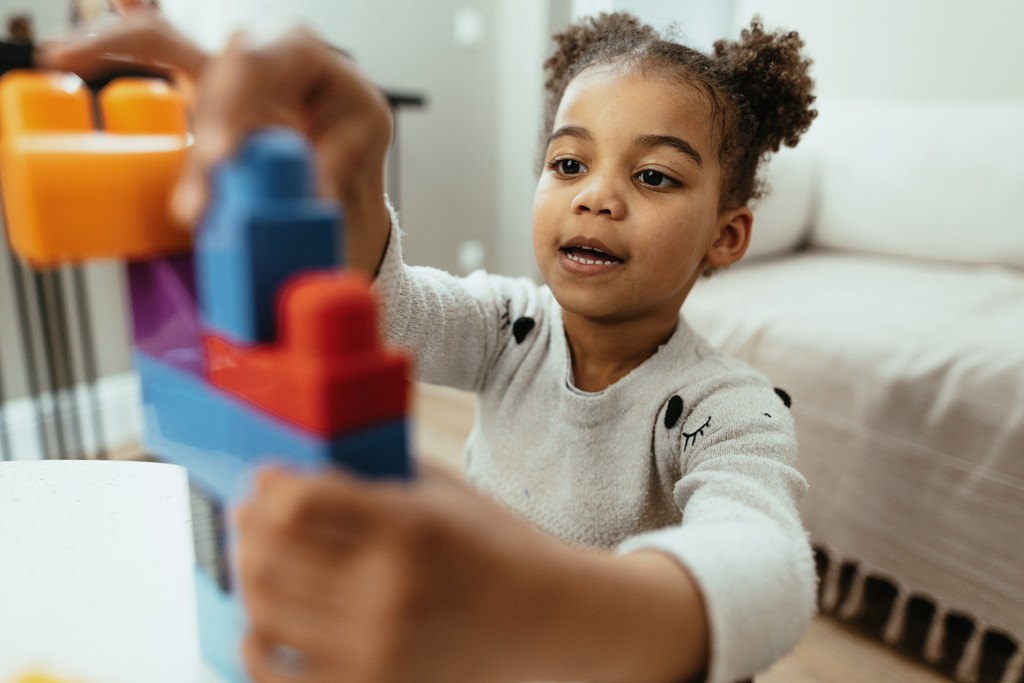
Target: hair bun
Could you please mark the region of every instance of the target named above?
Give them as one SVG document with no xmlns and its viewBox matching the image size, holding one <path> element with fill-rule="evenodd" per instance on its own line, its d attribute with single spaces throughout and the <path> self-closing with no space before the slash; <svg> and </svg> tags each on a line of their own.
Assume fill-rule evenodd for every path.
<svg viewBox="0 0 1024 683">
<path fill-rule="evenodd" d="M 804 42 L 796 32 L 765 32 L 760 16 L 755 15 L 749 27 L 743 30 L 738 41 L 719 40 L 714 45 L 714 57 L 722 77 L 736 97 L 746 102 L 755 136 L 761 143 L 761 149 L 775 152 L 784 144 L 791 147 L 796 145 L 818 113 L 810 106 L 814 103 L 813 81 L 809 74 L 811 60 L 804 57 L 801 52 Z"/>
</svg>

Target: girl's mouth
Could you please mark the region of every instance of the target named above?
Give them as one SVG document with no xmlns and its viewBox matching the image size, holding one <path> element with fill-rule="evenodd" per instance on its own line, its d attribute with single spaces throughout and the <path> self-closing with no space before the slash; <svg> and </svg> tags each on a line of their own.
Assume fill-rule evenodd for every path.
<svg viewBox="0 0 1024 683">
<path fill-rule="evenodd" d="M 576 245 L 578 246 L 570 246 L 559 249 L 566 257 L 570 261 L 584 265 L 595 265 L 606 266 L 622 264 L 623 260 L 598 248 L 590 246 Z"/>
</svg>

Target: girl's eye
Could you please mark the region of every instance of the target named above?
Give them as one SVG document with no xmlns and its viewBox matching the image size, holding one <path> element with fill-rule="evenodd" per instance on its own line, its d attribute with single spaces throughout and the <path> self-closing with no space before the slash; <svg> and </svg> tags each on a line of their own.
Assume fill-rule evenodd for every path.
<svg viewBox="0 0 1024 683">
<path fill-rule="evenodd" d="M 548 165 L 558 172 L 564 175 L 574 175 L 582 173 L 586 170 L 584 165 L 578 160 L 570 158 L 562 158 L 553 161 Z"/>
<path fill-rule="evenodd" d="M 647 169 L 637 174 L 637 177 L 641 183 L 654 187 L 665 188 L 679 185 L 679 182 L 661 172 L 651 169 Z"/>
</svg>

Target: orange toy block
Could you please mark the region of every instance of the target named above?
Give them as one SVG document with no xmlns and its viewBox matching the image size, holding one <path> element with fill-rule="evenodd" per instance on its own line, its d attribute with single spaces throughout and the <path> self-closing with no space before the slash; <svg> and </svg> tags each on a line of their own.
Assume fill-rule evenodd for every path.
<svg viewBox="0 0 1024 683">
<path fill-rule="evenodd" d="M 95 130 L 93 95 L 77 76 L 49 72 L 11 71 L 0 80 L 0 180 L 3 184 L 8 232 L 12 248 L 36 268 L 100 258 L 144 259 L 166 254 L 186 252 L 191 249 L 191 233 L 171 221 L 167 208 L 171 191 L 181 171 L 187 148 L 191 143 L 183 98 L 165 82 L 151 79 L 120 79 L 107 86 L 99 95 L 99 108 L 106 130 Z"/>
<path fill-rule="evenodd" d="M 409 358 L 381 346 L 377 329 L 377 307 L 366 278 L 352 273 L 318 273 L 299 276 L 285 285 L 278 299 L 279 339 L 276 343 L 245 348 L 213 335 L 205 337 L 208 377 L 213 384 L 274 415 L 311 432 L 330 438 L 347 431 L 404 416 L 407 410 L 409 387 Z"/>
</svg>

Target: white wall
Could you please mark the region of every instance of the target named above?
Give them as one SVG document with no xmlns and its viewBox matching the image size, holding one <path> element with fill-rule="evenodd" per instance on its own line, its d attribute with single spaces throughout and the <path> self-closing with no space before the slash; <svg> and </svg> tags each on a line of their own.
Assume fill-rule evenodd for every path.
<svg viewBox="0 0 1024 683">
<path fill-rule="evenodd" d="M 9 15 L 26 13 L 32 16 L 36 36 L 42 38 L 50 37 L 67 28 L 70 22 L 71 8 L 70 0 L 0 0 L 0 32 L 6 37 L 6 23 Z"/>
<path fill-rule="evenodd" d="M 682 40 L 699 49 L 708 50 L 717 37 L 735 38 L 755 13 L 760 13 L 769 28 L 796 29 L 805 39 L 821 97 L 871 97 L 901 99 L 998 99 L 1024 96 L 1024 59 L 1020 58 L 1019 35 L 1024 19 L 1024 2 L 1017 0 L 861 0 L 617 0 L 573 0 L 574 16 L 601 11 L 630 11 L 659 29 L 678 20 Z"/>
<path fill-rule="evenodd" d="M 573 16 L 578 17 L 605 12 L 628 12 L 634 14 L 642 21 L 661 31 L 673 28 L 678 31 L 677 40 L 702 51 L 710 51 L 715 40 L 722 38 L 731 25 L 734 0 L 573 0 Z"/>
<path fill-rule="evenodd" d="M 815 0 L 736 0 L 734 34 L 757 11 L 770 26 L 783 26 L 798 30 L 806 41 L 808 54 L 814 58 L 818 93 L 823 99 L 837 97 L 873 97 L 905 100 L 998 99 L 1024 96 L 1024 63 L 1020 50 L 1020 28 L 1024 21 L 1024 2 L 1013 0 L 851 0 L 825 3 Z"/>
<path fill-rule="evenodd" d="M 542 68 L 546 47 L 544 36 L 548 28 L 548 3 L 543 0 L 505 0 L 498 3 L 498 22 L 501 28 L 497 36 L 498 60 L 497 64 L 498 136 L 497 176 L 499 183 L 498 229 L 494 246 L 501 258 L 494 269 L 507 273 L 521 274 L 532 273 L 531 206 L 536 181 L 535 166 L 538 157 L 543 113 L 543 79 Z"/>
</svg>

